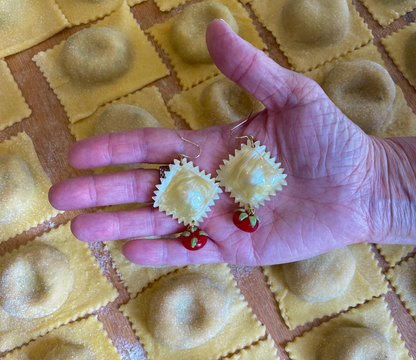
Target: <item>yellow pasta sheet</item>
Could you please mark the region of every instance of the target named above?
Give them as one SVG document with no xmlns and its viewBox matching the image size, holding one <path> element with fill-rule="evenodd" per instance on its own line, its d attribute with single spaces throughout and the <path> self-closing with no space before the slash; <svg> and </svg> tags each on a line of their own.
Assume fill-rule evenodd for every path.
<svg viewBox="0 0 416 360">
<path fill-rule="evenodd" d="M 394 323 L 383 297 L 372 300 L 349 311 L 340 315 L 302 335 L 286 346 L 286 350 L 289 354 L 290 358 L 294 360 L 312 360 L 319 359 L 320 353 L 325 346 L 330 346 L 327 341 L 328 338 L 333 332 L 342 327 L 366 328 L 374 331 L 386 341 L 394 351 L 398 360 L 410 360 L 411 358 L 408 353 Z M 368 351 L 365 351 L 366 356 Z"/>
<path fill-rule="evenodd" d="M 29 136 L 25 133 L 21 133 L 0 144 L 0 243 L 25 231 L 60 213 L 51 206 L 48 200 L 48 192 L 52 184 L 43 169 L 36 154 L 33 144 Z"/>
<path fill-rule="evenodd" d="M 62 64 L 61 58 L 64 42 L 45 52 L 40 52 L 33 59 L 41 70 L 61 102 L 72 123 L 92 115 L 101 105 L 121 97 L 141 88 L 150 83 L 169 74 L 169 70 L 165 66 L 147 38 L 140 28 L 127 5 L 123 4 L 120 8 L 109 16 L 91 26 L 92 28 L 103 27 L 120 32 L 131 47 L 133 58 L 127 70 L 120 78 L 116 78 L 108 82 L 97 84 L 83 84 L 70 78 Z"/>
<path fill-rule="evenodd" d="M 398 1 L 392 0 L 386 0 L 382 1 L 378 0 L 363 0 L 363 4 L 367 7 L 369 11 L 378 22 L 384 27 L 388 25 L 396 19 L 408 12 L 412 11 L 416 6 L 416 0 L 402 0 Z"/>
<path fill-rule="evenodd" d="M 44 360 L 48 355 L 48 359 L 61 359 L 64 354 L 71 356 L 64 358 L 89 359 L 91 358 L 103 360 L 121 360 L 121 357 L 107 336 L 102 324 L 98 320 L 96 316 L 90 316 L 89 318 L 74 322 L 68 324 L 52 331 L 48 334 L 5 356 L 5 360 L 22 360 L 25 354 L 31 360 Z"/>
<path fill-rule="evenodd" d="M 0 59 L 0 131 L 11 125 L 24 119 L 30 116 L 31 112 L 23 97 L 21 92 L 12 75 L 5 61 Z"/>
<path fill-rule="evenodd" d="M 392 269 L 387 272 L 387 276 L 396 290 L 400 298 L 403 302 L 405 306 L 409 311 L 412 316 L 416 319 L 416 262 L 415 257 L 412 257 L 398 265 Z"/>
<path fill-rule="evenodd" d="M 121 307 L 121 311 L 128 317 L 145 349 L 150 360 L 174 360 L 193 359 L 204 360 L 217 359 L 247 346 L 265 335 L 265 330 L 244 300 L 226 264 L 216 264 L 212 265 L 193 265 L 161 278 L 134 299 Z M 173 349 L 164 345 L 155 338 L 149 330 L 148 321 L 148 310 L 152 297 L 156 290 L 163 286 L 173 276 L 188 274 L 198 274 L 209 280 L 217 289 L 229 299 L 227 320 L 225 325 L 214 337 L 198 346 L 187 349 Z"/>
<path fill-rule="evenodd" d="M 416 72 L 415 68 L 416 46 L 416 23 L 412 23 L 397 32 L 390 35 L 380 41 L 385 48 L 389 55 L 402 73 L 413 87 L 416 89 Z"/>
<path fill-rule="evenodd" d="M 313 69 L 341 56 L 368 43 L 373 37 L 363 20 L 355 9 L 350 0 L 323 0 L 318 2 L 314 0 L 303 0 L 296 2 L 292 0 L 251 0 L 250 4 L 255 14 L 263 25 L 274 35 L 280 48 L 287 57 L 292 69 L 298 72 L 303 72 Z"/>
<path fill-rule="evenodd" d="M 22 51 L 47 39 L 60 31 L 69 25 L 59 8 L 53 0 L 33 0 L 29 1 L 21 0 L 3 0 L 0 4 L 0 58 Z"/>
<path fill-rule="evenodd" d="M 416 116 L 407 104 L 402 91 L 400 87 L 396 85 L 396 94 L 390 111 L 381 130 L 370 134 L 375 136 L 382 137 L 407 136 L 416 136 Z M 346 55 L 339 58 L 311 71 L 303 73 L 317 82 L 321 86 L 325 83 L 325 79 L 328 73 L 337 65 L 345 62 L 349 62 L 357 60 L 368 60 L 377 63 L 384 67 L 384 63 L 379 52 L 372 42 L 356 50 L 351 52 Z M 379 86 L 376 82 L 373 86 Z"/>
<path fill-rule="evenodd" d="M 309 302 L 299 297 L 292 292 L 286 283 L 283 272 L 282 265 L 268 266 L 264 266 L 264 272 L 268 278 L 268 282 L 278 302 L 282 317 L 290 329 L 314 320 L 316 318 L 321 318 L 326 315 L 330 315 L 360 304 L 371 298 L 387 292 L 387 283 L 381 273 L 381 268 L 378 266 L 370 247 L 367 243 L 360 243 L 348 246 L 356 262 L 355 272 L 346 290 L 340 295 L 327 301 L 317 302 Z M 323 276 L 317 272 L 316 277 Z"/>
<path fill-rule="evenodd" d="M 98 19 L 108 15 L 120 7 L 124 0 L 100 0 L 96 1 L 74 0 L 69 1 L 65 0 L 56 0 L 56 2 L 60 8 L 64 15 L 72 26 L 90 22 Z"/>
<path fill-rule="evenodd" d="M 242 350 L 236 354 L 229 359 L 236 360 L 278 360 L 277 351 L 275 347 L 274 348 L 274 343 L 272 339 L 268 336 L 266 340 L 260 341 L 254 345 L 253 345 L 248 348 Z"/>
<path fill-rule="evenodd" d="M 146 31 L 152 35 L 156 41 L 168 55 L 176 73 L 181 86 L 185 90 L 191 88 L 199 83 L 221 73 L 213 63 L 203 64 L 200 63 L 192 64 L 185 62 L 176 52 L 170 41 L 170 31 L 173 24 L 177 17 L 177 15 L 164 23 L 155 25 Z M 214 0 L 228 7 L 235 19 L 239 27 L 239 36 L 249 42 L 254 46 L 262 50 L 266 48 L 247 12 L 237 0 Z"/>
<path fill-rule="evenodd" d="M 409 253 L 415 250 L 416 250 L 416 247 L 413 245 L 400 245 L 380 244 L 375 244 L 378 249 L 390 266 L 394 267 L 397 262 L 398 262 Z"/>
<path fill-rule="evenodd" d="M 91 253 L 86 243 L 78 241 L 72 234 L 69 223 L 52 230 L 10 253 L 6 253 L 0 260 L 1 265 L 13 254 L 29 247 L 44 245 L 52 247 L 65 255 L 73 275 L 73 288 L 65 302 L 54 312 L 49 315 L 37 318 L 20 318 L 12 316 L 0 306 L 0 351 L 7 351 L 24 344 L 31 340 L 44 335 L 51 330 L 85 315 L 105 305 L 116 298 L 118 294 L 116 290 L 103 274 L 99 265 Z"/>
</svg>

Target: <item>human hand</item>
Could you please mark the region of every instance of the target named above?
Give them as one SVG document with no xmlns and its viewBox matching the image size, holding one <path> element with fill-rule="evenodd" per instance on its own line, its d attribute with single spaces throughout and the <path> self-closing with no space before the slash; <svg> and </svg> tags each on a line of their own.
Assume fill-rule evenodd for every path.
<svg viewBox="0 0 416 360">
<path fill-rule="evenodd" d="M 248 265 L 265 265 L 296 261 L 357 242 L 380 238 L 386 235 L 383 214 L 383 203 L 391 194 L 384 194 L 383 181 L 379 175 L 384 170 L 385 144 L 365 134 L 336 107 L 315 82 L 301 75 L 282 68 L 261 52 L 235 35 L 225 22 L 217 20 L 208 25 L 207 44 L 214 62 L 225 75 L 259 99 L 266 107 L 254 120 L 236 132 L 253 135 L 280 162 L 288 175 L 286 186 L 256 211 L 262 222 L 258 231 L 252 234 L 241 232 L 232 222 L 233 213 L 237 206 L 227 193 L 222 193 L 200 226 L 212 238 L 201 251 L 187 251 L 177 239 L 144 239 L 130 241 L 123 246 L 123 253 L 130 261 L 147 265 L 181 265 L 195 263 L 227 262 Z M 126 132 L 103 135 L 83 140 L 75 144 L 69 152 L 69 162 L 76 168 L 88 168 L 127 163 L 172 163 L 179 153 L 191 153 L 195 149 L 181 140 L 172 129 L 145 128 Z M 138 169 L 112 174 L 85 176 L 64 181 L 53 186 L 50 191 L 50 202 L 59 210 L 137 202 L 151 202 L 159 179 L 159 170 Z M 184 227 L 156 208 L 144 207 L 136 210 L 82 214 L 72 221 L 72 231 L 77 238 L 84 241 L 102 241 L 154 235 L 165 235 L 183 231 Z M 182 136 L 200 145 L 203 155 L 193 163 L 215 177 L 220 164 L 238 149 L 242 141 L 230 137 L 230 130 L 235 124 L 192 131 L 181 131 Z M 374 205 L 374 196 L 383 200 Z"/>
</svg>

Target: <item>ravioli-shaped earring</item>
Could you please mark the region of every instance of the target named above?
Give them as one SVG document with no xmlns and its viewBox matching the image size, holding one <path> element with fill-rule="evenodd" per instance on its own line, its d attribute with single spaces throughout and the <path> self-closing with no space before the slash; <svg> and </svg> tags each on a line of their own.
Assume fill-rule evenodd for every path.
<svg viewBox="0 0 416 360">
<path fill-rule="evenodd" d="M 269 200 L 271 195 L 276 195 L 276 190 L 282 191 L 282 186 L 287 184 L 285 179 L 287 175 L 283 173 L 284 169 L 279 167 L 281 164 L 275 162 L 275 158 L 271 158 L 270 152 L 266 152 L 265 145 L 260 145 L 260 141 L 255 141 L 252 135 L 247 135 L 236 137 L 231 134 L 238 127 L 250 120 L 251 112 L 249 117 L 245 120 L 231 129 L 230 135 L 237 139 L 248 138 L 247 144 L 242 144 L 240 150 L 236 150 L 234 156 L 230 155 L 228 160 L 224 160 L 224 165 L 220 165 L 217 178 L 221 186 L 225 187 L 225 191 L 231 193 L 231 197 L 239 204 L 241 208 L 235 210 L 233 221 L 238 228 L 246 232 L 253 232 L 257 230 L 260 225 L 260 219 L 255 214 L 255 209 L 260 205 L 264 205 L 264 201 Z"/>
<path fill-rule="evenodd" d="M 222 192 L 219 186 L 211 176 L 204 171 L 200 171 L 198 166 L 194 167 L 192 161 L 187 162 L 187 159 L 197 159 L 201 154 L 201 149 L 199 145 L 184 138 L 175 130 L 181 139 L 198 147 L 199 153 L 197 157 L 192 157 L 182 154 L 179 155 L 179 160 L 175 159 L 173 164 L 161 169 L 161 183 L 155 187 L 159 190 L 155 191 L 154 203 L 153 207 L 158 207 L 160 212 L 166 212 L 167 215 L 172 215 L 173 219 L 177 219 L 180 224 L 182 221 L 187 228 L 180 236 L 183 246 L 189 250 L 197 250 L 202 248 L 206 243 L 208 238 L 208 234 L 197 227 L 210 210 L 210 206 L 214 205 L 214 200 L 220 198 L 218 194 Z"/>
</svg>

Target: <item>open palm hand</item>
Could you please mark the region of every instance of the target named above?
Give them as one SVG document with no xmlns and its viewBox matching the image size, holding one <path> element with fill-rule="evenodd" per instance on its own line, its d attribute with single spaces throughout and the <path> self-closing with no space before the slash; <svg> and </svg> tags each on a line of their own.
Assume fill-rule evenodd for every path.
<svg viewBox="0 0 416 360">
<path fill-rule="evenodd" d="M 199 227 L 213 238 L 201 251 L 187 251 L 177 239 L 148 239 L 134 240 L 125 244 L 123 250 L 126 257 L 133 262 L 150 265 L 179 265 L 195 263 L 227 262 L 248 265 L 264 265 L 295 261 L 370 238 L 373 230 L 369 218 L 370 206 L 368 198 L 372 185 L 370 180 L 373 166 L 374 140 L 366 135 L 335 106 L 315 82 L 303 76 L 284 69 L 237 36 L 224 22 L 216 20 L 208 27 L 207 42 L 212 58 L 222 72 L 261 101 L 267 107 L 247 125 L 238 129 L 237 134 L 250 134 L 270 151 L 287 173 L 287 185 L 255 212 L 262 221 L 259 230 L 252 234 L 242 232 L 231 222 L 237 204 L 224 192 Z M 171 163 L 181 153 L 191 154 L 197 151 L 192 146 L 183 142 L 173 130 L 147 128 L 95 137 L 77 143 L 70 149 L 69 158 L 72 165 L 80 169 L 125 163 Z M 51 203 L 59 210 L 137 202 L 152 202 L 155 186 L 159 181 L 158 170 L 139 169 L 113 174 L 86 176 L 64 181 L 54 186 L 50 192 Z M 72 223 L 72 229 L 76 237 L 84 241 L 114 240 L 152 235 L 165 235 L 183 231 L 184 227 L 157 209 L 149 206 L 134 210 L 79 215 Z M 220 164 L 238 149 L 242 141 L 230 137 L 231 124 L 194 131 L 181 131 L 181 135 L 201 146 L 203 155 L 193 163 L 214 176 Z"/>
</svg>

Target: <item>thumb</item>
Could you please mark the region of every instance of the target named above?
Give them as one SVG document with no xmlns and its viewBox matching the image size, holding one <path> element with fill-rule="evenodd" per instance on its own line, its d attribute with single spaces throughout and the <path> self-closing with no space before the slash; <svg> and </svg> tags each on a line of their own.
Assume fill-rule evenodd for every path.
<svg viewBox="0 0 416 360">
<path fill-rule="evenodd" d="M 283 108 L 287 109 L 296 106 L 306 104 L 326 96 L 323 91 L 316 82 L 304 76 L 283 68 L 262 52 L 235 34 L 225 21 L 217 19 L 211 22 L 207 29 L 206 37 L 208 49 L 215 64 L 225 75 L 254 96 L 265 105 L 268 109 L 279 113 Z"/>
</svg>

